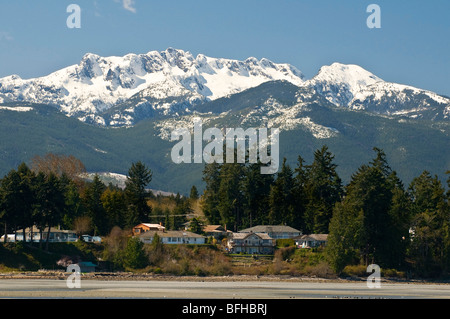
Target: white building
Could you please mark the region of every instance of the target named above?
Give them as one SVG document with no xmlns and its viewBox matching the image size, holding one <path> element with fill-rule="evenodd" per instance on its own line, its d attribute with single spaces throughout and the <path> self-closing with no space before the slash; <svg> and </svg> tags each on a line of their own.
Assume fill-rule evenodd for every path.
<svg viewBox="0 0 450 319">
<path fill-rule="evenodd" d="M 302 232 L 289 226 L 281 225 L 260 225 L 241 230 L 239 233 L 264 233 L 269 235 L 273 239 L 287 239 L 296 237 L 301 235 Z"/>
<path fill-rule="evenodd" d="M 144 243 L 148 244 L 152 243 L 155 233 L 159 236 L 163 244 L 205 244 L 206 237 L 204 236 L 187 231 L 148 231 L 143 233 L 138 236 L 140 240 Z"/>
<path fill-rule="evenodd" d="M 62 230 L 55 227 L 50 227 L 49 242 L 74 242 L 78 240 L 78 238 L 75 232 L 71 230 Z M 26 242 L 30 242 L 31 240 L 34 242 L 41 242 L 41 231 L 35 226 L 25 229 Z M 19 241 L 23 241 L 23 230 L 22 229 L 14 231 L 15 233 L 7 235 L 7 241 L 10 242 Z M 47 226 L 42 232 L 42 241 L 44 242 L 47 240 L 48 228 Z M 4 240 L 4 234 L 0 239 L 2 243 Z"/>
<path fill-rule="evenodd" d="M 311 234 L 309 235 L 303 235 L 296 238 L 295 239 L 295 243 L 298 248 L 313 248 L 322 246 L 326 246 L 328 234 Z"/>
<path fill-rule="evenodd" d="M 274 254 L 275 240 L 265 233 L 232 233 L 229 237 L 227 243 L 227 247 L 229 252 L 234 253 L 259 254 Z"/>
</svg>

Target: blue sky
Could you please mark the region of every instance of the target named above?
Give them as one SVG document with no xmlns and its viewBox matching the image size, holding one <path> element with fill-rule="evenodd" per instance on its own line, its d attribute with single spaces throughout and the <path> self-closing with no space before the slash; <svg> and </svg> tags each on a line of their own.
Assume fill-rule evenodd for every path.
<svg viewBox="0 0 450 319">
<path fill-rule="evenodd" d="M 365 0 L 228 0 L 224 1 L 206 0 L 167 0 L 163 1 L 143 0 L 15 0 L 0 2 L 0 77 L 17 74 L 24 78 L 43 76 L 68 65 L 77 64 L 87 51 L 105 56 L 147 52 L 172 47 L 189 51 L 195 55 L 201 53 L 209 56 L 242 59 L 249 57 L 266 58 L 279 63 L 289 63 L 297 67 L 309 78 L 315 75 L 320 67 L 335 62 L 358 64 L 385 80 L 416 86 L 450 96 L 450 0 L 417 1 L 413 0 Z M 66 9 L 71 2 L 81 6 L 81 29 L 69 29 L 66 24 L 67 14 Z M 369 29 L 366 24 L 367 14 L 366 9 L 373 2 L 381 7 L 381 29 Z"/>
</svg>

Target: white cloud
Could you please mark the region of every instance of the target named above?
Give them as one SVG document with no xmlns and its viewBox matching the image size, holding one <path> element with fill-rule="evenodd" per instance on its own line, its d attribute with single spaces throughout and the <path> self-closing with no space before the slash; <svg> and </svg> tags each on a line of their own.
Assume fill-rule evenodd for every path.
<svg viewBox="0 0 450 319">
<path fill-rule="evenodd" d="M 136 13 L 136 9 L 134 7 L 134 0 L 122 0 L 123 6 L 123 8 L 131 12 Z"/>
</svg>

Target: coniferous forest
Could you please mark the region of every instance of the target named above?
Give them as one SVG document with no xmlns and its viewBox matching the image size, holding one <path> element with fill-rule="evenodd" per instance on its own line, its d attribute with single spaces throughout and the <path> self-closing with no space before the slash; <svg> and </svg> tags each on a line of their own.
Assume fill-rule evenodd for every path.
<svg viewBox="0 0 450 319">
<path fill-rule="evenodd" d="M 278 173 L 274 175 L 260 175 L 261 163 L 251 164 L 214 163 L 205 165 L 203 173 L 204 190 L 201 195 L 194 184 L 189 197 L 174 196 L 175 205 L 171 209 L 147 204 L 154 195 L 146 189 L 152 180 L 152 170 L 141 162 L 133 163 L 129 169 L 125 188 L 120 188 L 111 184 L 105 185 L 96 174 L 90 181 L 81 178 L 85 172 L 84 164 L 74 157 L 49 154 L 43 157 L 36 156 L 30 165 L 23 163 L 0 179 L 0 232 L 6 234 L 33 226 L 44 232 L 48 227 L 58 227 L 75 230 L 79 235 L 89 233 L 101 236 L 108 236 L 114 228 L 129 229 L 141 222 L 149 222 L 154 217 L 163 222 L 167 229 L 181 229 L 192 209 L 190 199 L 199 199 L 201 210 L 204 216 L 204 223 L 225 226 L 227 230 L 235 231 L 258 225 L 288 225 L 299 230 L 304 234 L 328 234 L 328 242 L 324 252 L 328 265 L 336 274 L 340 274 L 346 266 L 377 264 L 384 268 L 397 269 L 421 277 L 436 277 L 449 275 L 450 268 L 450 177 L 444 183 L 430 172 L 425 171 L 408 185 L 404 185 L 389 165 L 386 154 L 380 149 L 374 148 L 373 159 L 360 167 L 354 172 L 349 183 L 344 186 L 338 174 L 333 154 L 324 146 L 314 152 L 313 162 L 307 164 L 300 155 L 295 167 L 291 167 L 283 160 Z M 201 232 L 200 219 L 194 218 L 191 222 L 191 230 Z M 39 245 L 44 250 L 46 243 L 44 238 Z"/>
</svg>

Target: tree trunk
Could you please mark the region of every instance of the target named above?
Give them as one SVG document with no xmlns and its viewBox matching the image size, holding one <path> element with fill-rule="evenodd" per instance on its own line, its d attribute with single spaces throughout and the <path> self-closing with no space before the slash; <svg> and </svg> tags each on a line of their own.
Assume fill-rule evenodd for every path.
<svg viewBox="0 0 450 319">
<path fill-rule="evenodd" d="M 8 242 L 7 241 L 7 224 L 5 221 L 4 226 L 4 237 L 5 235 L 4 239 L 4 243 Z"/>
<path fill-rule="evenodd" d="M 46 251 L 48 251 L 48 247 L 50 232 L 50 228 L 51 228 L 49 224 L 48 229 L 46 241 Z"/>
<path fill-rule="evenodd" d="M 43 240 L 42 239 L 43 233 L 43 229 L 40 228 L 39 230 L 40 234 L 39 241 L 39 249 L 42 249 L 42 244 Z"/>
</svg>

